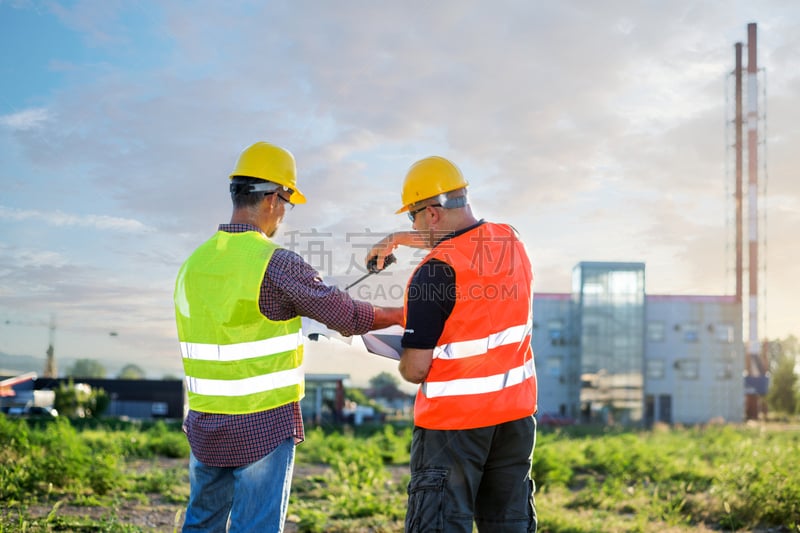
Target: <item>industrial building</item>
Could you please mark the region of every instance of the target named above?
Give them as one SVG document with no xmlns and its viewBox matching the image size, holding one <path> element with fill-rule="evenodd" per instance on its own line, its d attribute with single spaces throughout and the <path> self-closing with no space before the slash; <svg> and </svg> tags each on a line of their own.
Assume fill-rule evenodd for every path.
<svg viewBox="0 0 800 533">
<path fill-rule="evenodd" d="M 558 417 L 567 417 L 583 423 L 594 422 L 651 425 L 655 422 L 695 424 L 718 420 L 741 422 L 744 416 L 744 346 L 742 340 L 742 309 L 734 296 L 676 295 L 647 295 L 645 289 L 645 263 L 581 262 L 573 270 L 571 293 L 537 293 L 534 298 L 534 331 L 532 340 L 538 377 L 540 413 Z"/>
<path fill-rule="evenodd" d="M 766 412 L 765 399 L 769 384 L 766 344 L 759 340 L 759 325 L 762 320 L 766 267 L 759 253 L 763 245 L 758 228 L 766 221 L 766 211 L 759 209 L 759 197 L 766 189 L 766 157 L 758 157 L 765 146 L 766 96 L 760 79 L 764 72 L 757 62 L 757 28 L 755 22 L 747 25 L 747 42 L 734 44 L 734 68 L 729 76 L 731 94 L 726 95 L 726 196 L 732 211 L 726 219 L 731 249 L 735 249 L 734 271 L 735 291 L 732 295 L 648 295 L 645 290 L 645 263 L 581 262 L 573 270 L 571 293 L 537 293 L 534 298 L 534 319 L 533 346 L 538 377 L 540 414 L 556 419 L 565 417 L 576 422 L 615 422 L 649 426 L 656 422 L 694 424 L 720 420 L 732 422 L 758 418 Z"/>
</svg>

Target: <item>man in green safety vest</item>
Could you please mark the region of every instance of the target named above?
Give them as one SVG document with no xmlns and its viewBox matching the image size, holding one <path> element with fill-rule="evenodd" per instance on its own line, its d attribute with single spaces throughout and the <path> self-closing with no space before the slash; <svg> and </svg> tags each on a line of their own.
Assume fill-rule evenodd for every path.
<svg viewBox="0 0 800 533">
<path fill-rule="evenodd" d="M 296 444 L 305 439 L 299 401 L 304 396 L 303 355 L 301 316 L 307 316 L 348 337 L 402 322 L 402 308 L 383 308 L 352 299 L 347 293 L 325 284 L 317 272 L 297 254 L 270 241 L 288 211 L 307 200 L 297 187 L 295 159 L 288 150 L 260 141 L 243 150 L 229 179 L 233 208 L 230 223 L 220 225 L 218 231 L 190 255 L 178 273 L 174 295 L 177 327 L 190 405 L 183 427 L 190 444 L 190 495 L 183 531 L 279 531 L 283 530 L 288 504 Z"/>
</svg>

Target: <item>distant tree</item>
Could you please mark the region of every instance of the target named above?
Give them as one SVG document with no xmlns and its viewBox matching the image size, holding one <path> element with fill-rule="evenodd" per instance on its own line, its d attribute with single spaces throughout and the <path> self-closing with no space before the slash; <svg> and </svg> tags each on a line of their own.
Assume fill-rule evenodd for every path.
<svg viewBox="0 0 800 533">
<path fill-rule="evenodd" d="M 399 379 L 394 375 L 388 372 L 382 372 L 372 377 L 369 381 L 372 388 L 379 389 L 388 386 L 392 385 L 396 387 L 400 384 Z"/>
<path fill-rule="evenodd" d="M 171 374 L 167 373 L 169 374 L 164 374 L 161 379 L 164 380 L 180 380 L 181 378 L 173 374 Z"/>
<path fill-rule="evenodd" d="M 381 372 L 370 379 L 371 390 L 369 393 L 370 397 L 379 398 L 392 399 L 401 398 L 407 396 L 399 387 L 399 379 L 393 374 L 386 372 Z"/>
<path fill-rule="evenodd" d="M 71 378 L 67 383 L 62 382 L 55 391 L 54 407 L 60 415 L 70 418 L 98 417 L 104 413 L 110 404 L 110 397 L 103 388 L 93 388 L 83 383 L 75 384 Z"/>
<path fill-rule="evenodd" d="M 796 372 L 796 365 L 800 351 L 800 344 L 795 336 L 790 336 L 785 339 L 771 342 L 769 346 L 770 382 L 770 387 L 767 394 L 767 402 L 772 410 L 789 414 L 793 414 L 798 411 L 798 376 Z"/>
<path fill-rule="evenodd" d="M 374 408 L 378 413 L 383 412 L 383 407 L 374 400 L 367 397 L 363 390 L 354 388 L 345 388 L 345 398 L 349 401 L 361 406 L 366 406 Z"/>
<path fill-rule="evenodd" d="M 362 405 L 366 405 L 371 401 L 367 399 L 364 393 L 361 389 L 351 388 L 345 388 L 345 398 L 358 404 Z"/>
<path fill-rule="evenodd" d="M 127 380 L 140 380 L 145 378 L 145 373 L 143 369 L 137 365 L 133 364 L 128 364 L 124 367 L 123 367 L 118 376 L 118 379 Z"/>
<path fill-rule="evenodd" d="M 67 370 L 67 374 L 69 377 L 82 378 L 106 378 L 106 369 L 99 361 L 91 359 L 79 359 Z"/>
<path fill-rule="evenodd" d="M 71 378 L 67 384 L 63 382 L 56 388 L 53 407 L 58 411 L 59 415 L 73 418 L 79 416 L 79 392 L 76 388 L 74 383 Z"/>
<path fill-rule="evenodd" d="M 106 412 L 111 402 L 111 397 L 103 388 L 97 388 L 92 390 L 87 406 L 88 416 L 98 418 Z"/>
</svg>

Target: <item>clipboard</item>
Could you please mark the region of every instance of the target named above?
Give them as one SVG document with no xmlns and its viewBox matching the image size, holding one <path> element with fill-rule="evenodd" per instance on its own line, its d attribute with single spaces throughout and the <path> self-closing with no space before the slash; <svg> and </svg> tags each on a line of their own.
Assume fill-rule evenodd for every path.
<svg viewBox="0 0 800 533">
<path fill-rule="evenodd" d="M 404 330 L 401 326 L 391 326 L 391 327 L 373 331 L 362 335 L 362 340 L 368 352 L 380 356 L 399 361 L 403 350 L 401 342 Z"/>
</svg>

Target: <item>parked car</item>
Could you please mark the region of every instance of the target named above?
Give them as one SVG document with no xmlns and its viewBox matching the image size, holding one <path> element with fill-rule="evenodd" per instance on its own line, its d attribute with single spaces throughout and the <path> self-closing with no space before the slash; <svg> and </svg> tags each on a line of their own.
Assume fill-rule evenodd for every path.
<svg viewBox="0 0 800 533">
<path fill-rule="evenodd" d="M 35 406 L 29 408 L 25 414 L 29 417 L 33 417 L 52 418 L 58 417 L 58 412 L 56 409 L 48 407 L 41 407 Z"/>
<path fill-rule="evenodd" d="M 9 408 L 6 413 L 8 416 L 17 417 L 42 418 L 54 418 L 58 416 L 58 413 L 56 409 L 48 407 L 32 406 L 28 407 L 28 406 L 23 407 L 17 406 Z"/>
</svg>

